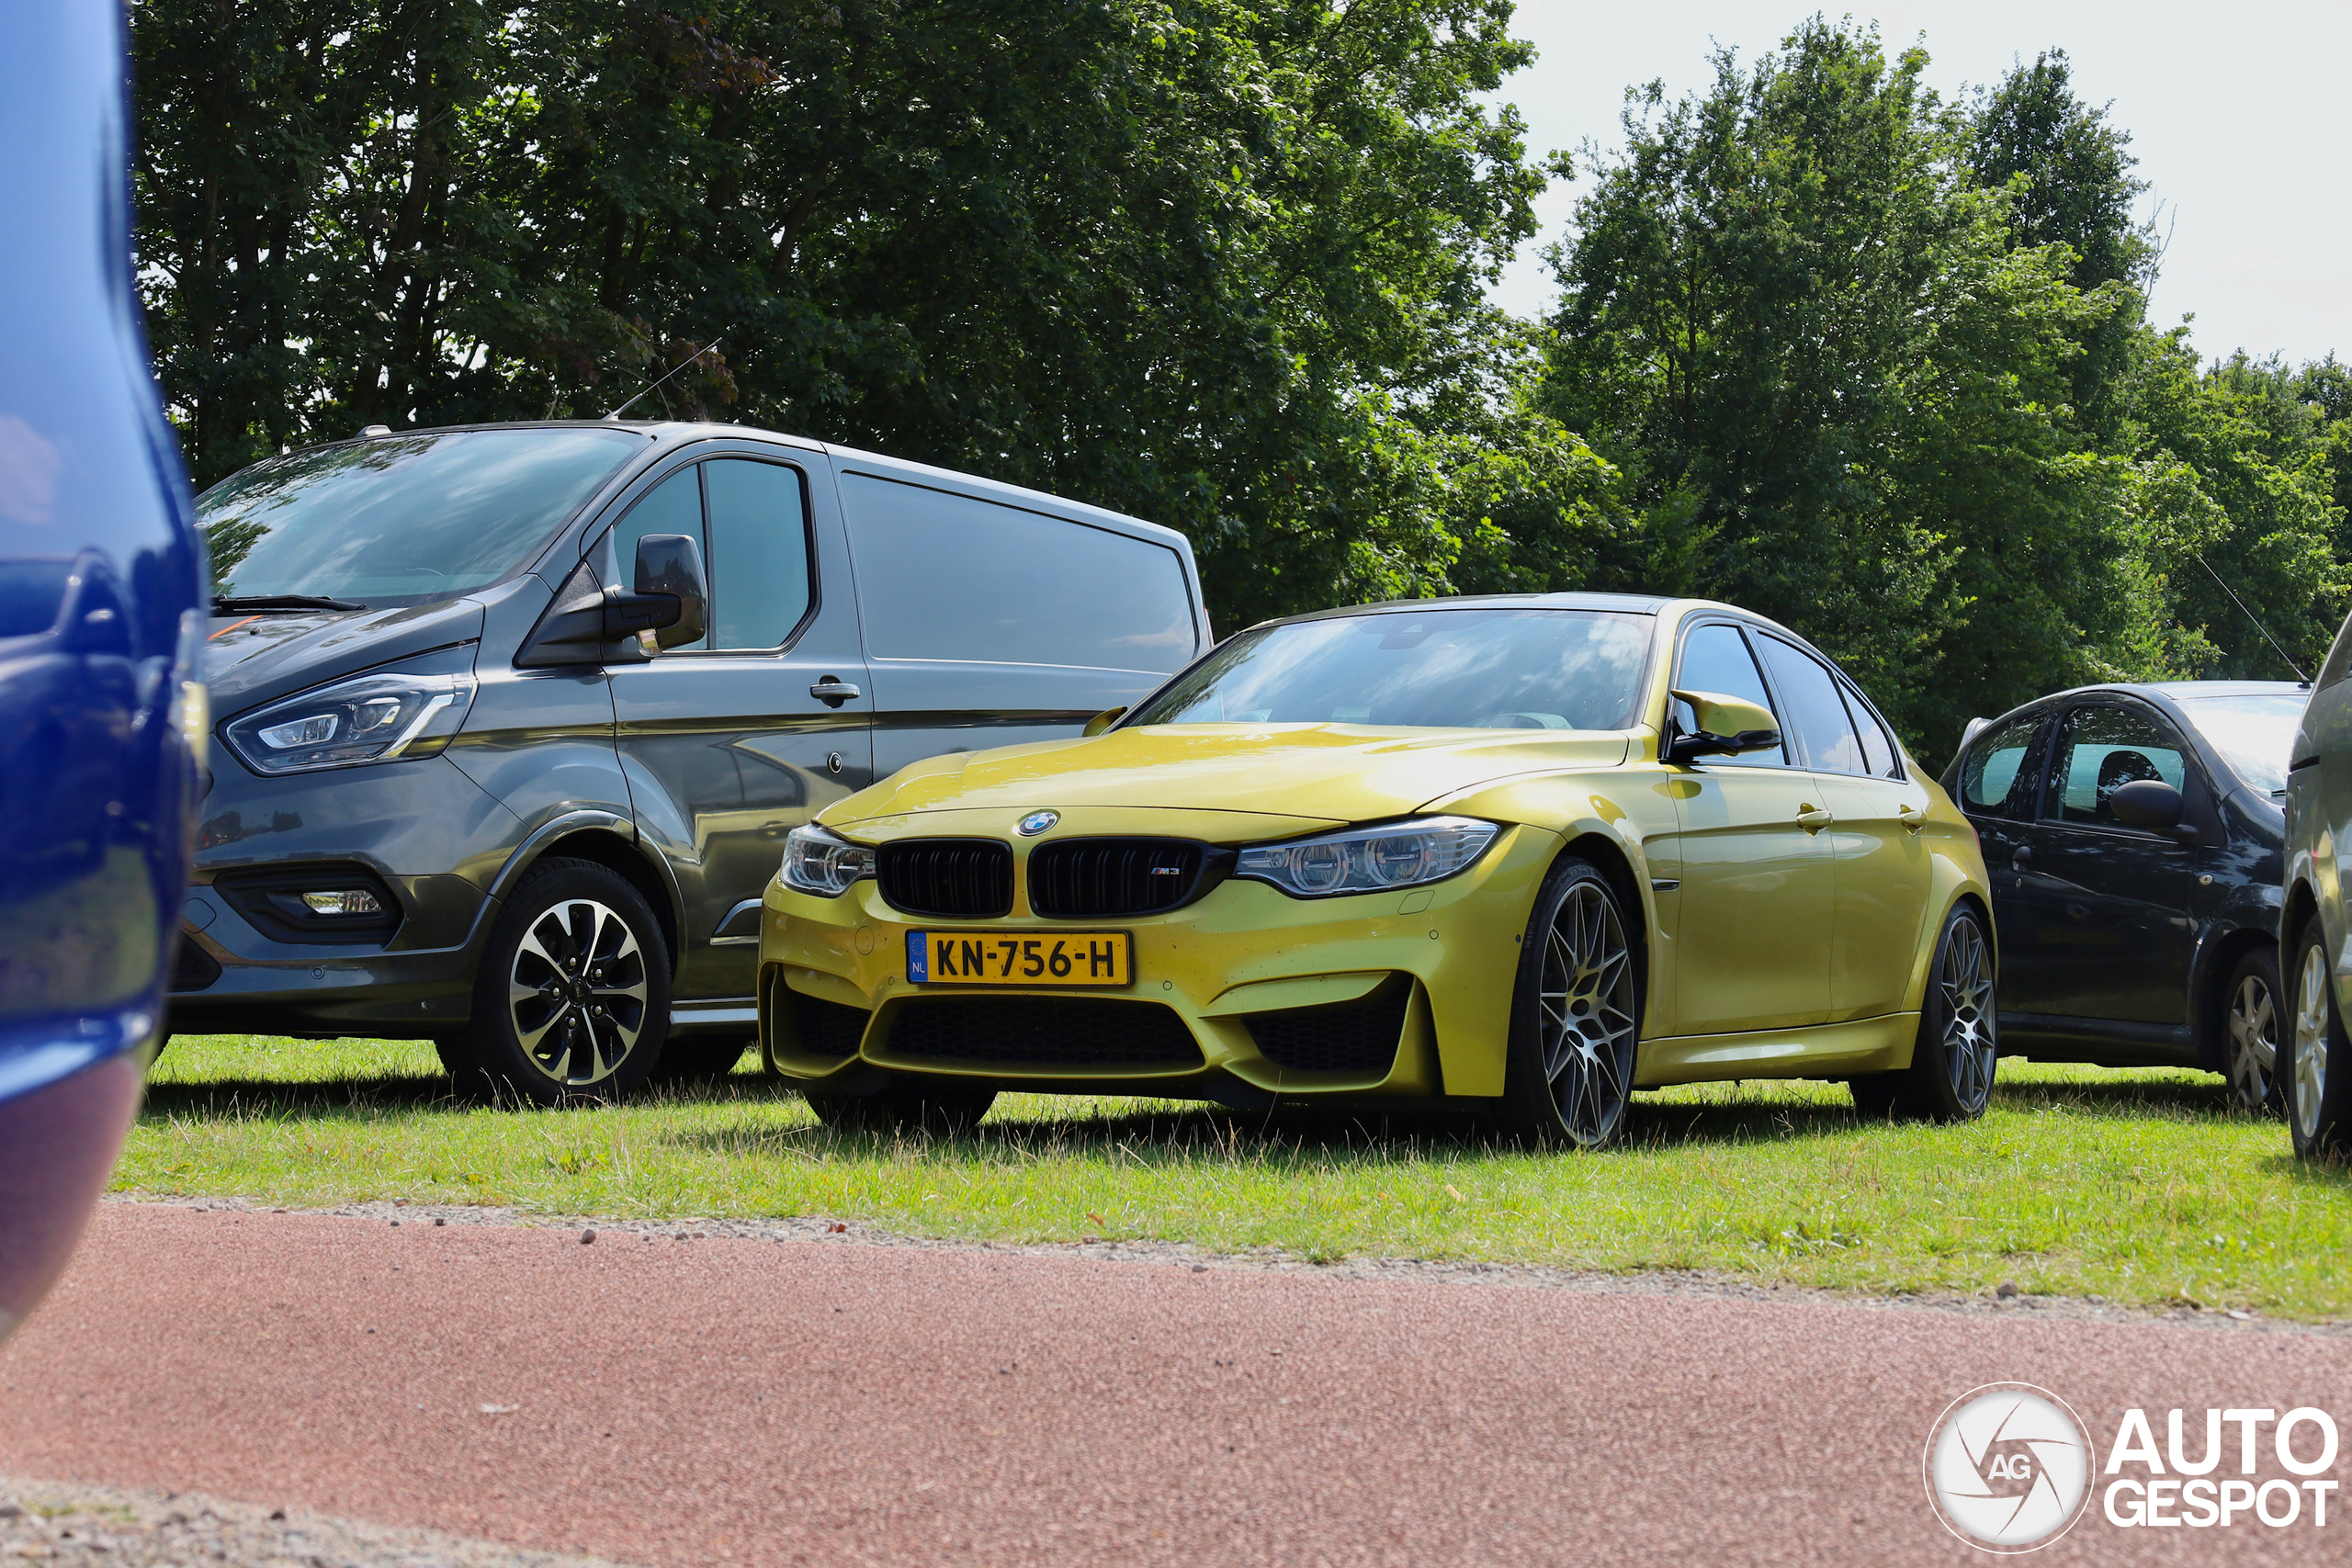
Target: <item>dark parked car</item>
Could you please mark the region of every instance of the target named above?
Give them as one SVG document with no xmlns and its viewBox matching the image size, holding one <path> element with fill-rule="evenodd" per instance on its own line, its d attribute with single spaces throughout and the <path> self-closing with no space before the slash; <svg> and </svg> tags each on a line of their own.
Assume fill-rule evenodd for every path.
<svg viewBox="0 0 2352 1568">
<path fill-rule="evenodd" d="M 1973 720 L 1943 783 L 1978 830 L 1991 883 L 2001 960 L 1997 993 L 2003 1053 L 2114 1066 L 2190 1066 L 2225 1074 L 2236 1100 L 2250 1109 L 2276 1105 L 2281 1004 L 2277 964 L 2289 748 L 2309 693 L 2292 682 L 2204 682 L 2093 686 L 2047 696 L 1993 721 Z"/>
<path fill-rule="evenodd" d="M 722 1068 L 752 1039 L 761 899 L 791 831 L 823 807 L 918 758 L 1076 734 L 1091 715 L 1137 699 L 1211 643 L 1190 547 L 1173 531 L 1080 504 L 934 468 L 737 427 L 604 422 L 370 434 L 256 464 L 199 498 L 217 581 L 209 664 L 218 733 L 170 1017 L 175 1031 L 433 1038 L 462 1082 L 541 1100 L 626 1094 L 656 1067 Z"/>
</svg>

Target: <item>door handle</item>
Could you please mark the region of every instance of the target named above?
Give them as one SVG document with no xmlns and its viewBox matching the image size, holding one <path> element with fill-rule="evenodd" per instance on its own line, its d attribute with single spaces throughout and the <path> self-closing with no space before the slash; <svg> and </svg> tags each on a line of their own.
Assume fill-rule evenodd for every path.
<svg viewBox="0 0 2352 1568">
<path fill-rule="evenodd" d="M 1898 808 L 1897 817 L 1907 830 L 1916 833 L 1923 828 L 1928 819 L 1928 813 L 1922 808 L 1907 804 Z"/>
<path fill-rule="evenodd" d="M 828 675 L 810 686 L 809 694 L 836 709 L 844 702 L 860 697 L 863 694 L 857 685 L 842 682 L 836 677 Z"/>
<path fill-rule="evenodd" d="M 1810 833 L 1816 833 L 1834 820 L 1834 815 L 1826 809 L 1807 806 L 1800 808 L 1795 820 Z"/>
</svg>

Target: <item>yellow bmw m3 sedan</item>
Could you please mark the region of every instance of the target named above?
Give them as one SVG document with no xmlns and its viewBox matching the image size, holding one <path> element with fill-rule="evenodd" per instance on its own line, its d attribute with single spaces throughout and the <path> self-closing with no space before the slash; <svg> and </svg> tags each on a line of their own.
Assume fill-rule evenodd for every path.
<svg viewBox="0 0 2352 1568">
<path fill-rule="evenodd" d="M 1376 604 L 1265 624 L 1231 637 L 1132 709 L 1097 716 L 1082 738 L 933 757 L 835 804 L 792 835 L 763 900 L 758 1018 L 763 1060 L 835 1126 L 959 1128 L 1004 1090 L 1189 1097 L 1244 1107 L 1321 1100 L 1473 1111 L 1520 1138 L 1594 1148 L 1623 1135 L 1634 1089 L 1696 1081 L 1773 1077 L 1843 1078 L 1865 1112 L 1961 1120 L 1983 1111 L 1996 1067 L 1995 951 L 1985 874 L 1973 829 L 1849 680 L 1796 635 L 1724 604 L 1588 593 Z"/>
</svg>

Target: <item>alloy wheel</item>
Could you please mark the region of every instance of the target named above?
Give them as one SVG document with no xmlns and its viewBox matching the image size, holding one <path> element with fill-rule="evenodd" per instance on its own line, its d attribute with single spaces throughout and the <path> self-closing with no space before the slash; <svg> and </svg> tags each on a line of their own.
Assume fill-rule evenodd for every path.
<svg viewBox="0 0 2352 1568">
<path fill-rule="evenodd" d="M 2330 1027 L 2327 960 L 2324 948 L 2315 942 L 2306 947 L 2298 980 L 2293 1044 L 2294 1114 L 2301 1143 L 2308 1144 L 2317 1136 L 2325 1087 Z"/>
<path fill-rule="evenodd" d="M 2260 975 L 2245 974 L 2232 996 L 2227 1023 L 2227 1074 L 2236 1099 L 2243 1107 L 2259 1107 L 2271 1098 L 2277 1064 L 2278 1032 L 2276 1003 L 2270 988 Z"/>
<path fill-rule="evenodd" d="M 1600 886 L 1587 881 L 1574 887 L 1555 915 L 1547 936 L 1539 991 L 1539 1034 L 1543 1069 L 1564 1131 L 1577 1145 L 1595 1146 L 1609 1141 L 1624 1117 L 1633 1068 L 1635 1033 L 1634 973 L 1630 949 L 1619 914 Z"/>
<path fill-rule="evenodd" d="M 572 898 L 553 905 L 529 926 L 517 948 L 509 980 L 509 1004 L 516 1040 L 526 1055 L 549 1080 L 572 1088 L 591 1087 L 613 1076 L 635 1048 L 645 1025 L 649 988 L 643 953 L 635 934 L 616 911 L 594 899 Z"/>
<path fill-rule="evenodd" d="M 1987 1103 L 1995 1074 L 1997 1047 L 1992 1021 L 1994 992 L 1989 954 L 1981 931 L 1973 919 L 1954 922 L 1946 947 L 1939 982 L 1944 1005 L 1943 1043 L 1951 1088 L 1962 1110 L 1973 1117 Z"/>
</svg>

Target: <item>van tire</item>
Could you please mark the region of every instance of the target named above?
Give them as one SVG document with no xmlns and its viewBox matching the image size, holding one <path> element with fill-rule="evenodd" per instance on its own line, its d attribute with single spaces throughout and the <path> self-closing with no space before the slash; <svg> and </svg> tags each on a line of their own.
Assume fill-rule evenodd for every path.
<svg viewBox="0 0 2352 1568">
<path fill-rule="evenodd" d="M 494 922 L 477 971 L 469 1025 L 462 1034 L 436 1043 L 462 1096 L 482 1101 L 551 1107 L 628 1099 L 644 1086 L 661 1058 L 668 1027 L 671 959 L 652 909 L 631 884 L 604 864 L 550 856 L 527 872 Z"/>
<path fill-rule="evenodd" d="M 2315 917 L 2306 922 L 2293 953 L 2290 1024 L 2282 1041 L 2287 1057 L 2278 1075 L 2295 1155 L 2309 1160 L 2340 1160 L 2352 1151 L 2352 1040 L 2348 1040 L 2335 995 L 2334 973 L 2321 920 Z"/>
<path fill-rule="evenodd" d="M 961 1136 L 970 1132 L 992 1106 L 998 1091 L 990 1086 L 954 1080 L 894 1077 L 885 1089 L 872 1094 L 855 1095 L 813 1089 L 803 1090 L 803 1097 L 820 1122 L 832 1131 L 888 1136 L 899 1134 L 943 1138 Z"/>
</svg>

